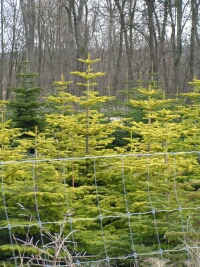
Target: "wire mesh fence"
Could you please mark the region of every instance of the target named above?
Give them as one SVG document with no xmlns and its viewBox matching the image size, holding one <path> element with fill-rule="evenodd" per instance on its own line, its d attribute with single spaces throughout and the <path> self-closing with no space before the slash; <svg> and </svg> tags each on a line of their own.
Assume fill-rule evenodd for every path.
<svg viewBox="0 0 200 267">
<path fill-rule="evenodd" d="M 138 266 L 199 266 L 199 248 L 200 196 L 199 151 L 191 152 L 117 155 L 55 159 L 32 159 L 24 161 L 1 162 L 1 186 L 0 237 L 0 257 L 2 266 Z"/>
</svg>

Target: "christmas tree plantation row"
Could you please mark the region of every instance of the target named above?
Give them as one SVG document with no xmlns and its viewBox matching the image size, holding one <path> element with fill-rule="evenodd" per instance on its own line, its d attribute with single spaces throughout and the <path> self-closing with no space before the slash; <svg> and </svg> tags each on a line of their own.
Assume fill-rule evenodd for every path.
<svg viewBox="0 0 200 267">
<path fill-rule="evenodd" d="M 66 92 L 67 83 L 63 78 L 57 83 L 58 93 L 47 97 L 48 108 L 42 120 L 38 113 L 35 88 L 32 83 L 34 76 L 26 72 L 22 74 L 23 86 L 15 89 L 16 98 L 7 104 L 2 101 L 2 109 L 0 139 L 1 151 L 0 156 L 2 185 L 1 189 L 0 242 L 0 257 L 2 261 L 17 255 L 37 255 L 38 249 L 32 245 L 22 246 L 24 240 L 33 237 L 38 247 L 44 247 L 49 239 L 42 235 L 47 230 L 51 233 L 59 233 L 61 224 L 65 218 L 63 234 L 67 236 L 70 232 L 68 248 L 75 254 L 83 252 L 95 259 L 128 255 L 128 259 L 132 260 L 146 253 L 164 251 L 179 248 L 194 239 L 198 239 L 199 227 L 199 190 L 200 186 L 199 171 L 199 113 L 200 81 L 195 79 L 192 83 L 194 90 L 190 93 L 182 94 L 175 99 L 165 99 L 161 90 L 151 83 L 147 88 L 139 87 L 138 92 L 141 96 L 140 100 L 129 99 L 129 110 L 141 114 L 141 120 L 135 120 L 127 114 L 118 121 L 110 121 L 108 114 L 99 111 L 99 106 L 113 100 L 113 97 L 101 96 L 94 89 L 96 78 L 105 74 L 92 72 L 91 65 L 99 60 L 91 60 L 89 54 L 87 60 L 80 60 L 88 67 L 85 72 L 72 72 L 85 80 L 77 84 L 85 88 L 82 96 L 78 97 Z M 185 260 L 183 252 L 181 255 L 173 255 L 173 259 Z M 62 249 L 56 257 L 65 258 L 65 253 Z M 79 111 L 74 109 L 75 104 L 79 106 Z"/>
</svg>

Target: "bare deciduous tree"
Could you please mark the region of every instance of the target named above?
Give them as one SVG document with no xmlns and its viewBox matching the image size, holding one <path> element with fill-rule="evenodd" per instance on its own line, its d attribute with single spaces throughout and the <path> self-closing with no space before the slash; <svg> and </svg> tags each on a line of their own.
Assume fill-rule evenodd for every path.
<svg viewBox="0 0 200 267">
<path fill-rule="evenodd" d="M 25 33 L 26 46 L 27 60 L 29 62 L 29 66 L 31 72 L 32 70 L 33 63 L 34 57 L 34 42 L 35 32 L 36 14 L 36 9 L 35 0 L 20 0 L 21 11 L 22 11 L 23 22 Z"/>
<path fill-rule="evenodd" d="M 104 1 L 74 0 L 1 0 L 1 61 L 0 80 L 1 92 L 4 83 L 7 100 L 11 97 L 11 88 L 16 86 L 15 74 L 19 72 L 22 60 L 27 58 L 33 71 L 39 72 L 38 85 L 45 88 L 46 92 L 52 92 L 54 81 L 60 78 L 60 74 L 64 73 L 66 79 L 70 79 L 69 72 L 75 70 L 82 70 L 82 64 L 76 58 L 85 58 L 89 50 L 93 58 L 101 58 L 101 62 L 95 66 L 98 70 L 107 72 L 107 77 L 103 78 L 99 84 L 99 90 L 107 90 L 108 86 L 114 88 L 113 93 L 117 95 L 119 91 L 123 89 L 123 81 L 128 80 L 132 88 L 131 81 L 140 78 L 144 80 L 149 80 L 149 73 L 156 73 L 156 78 L 159 82 L 163 82 L 162 88 L 172 95 L 178 90 L 183 91 L 188 90 L 187 82 L 193 78 L 194 74 L 200 75 L 198 62 L 200 42 L 198 25 L 199 7 L 199 1 L 195 0 L 166 0 L 162 1 L 154 0 L 147 0 L 140 2 L 136 0 L 108 0 Z M 82 89 L 76 87 L 74 83 L 69 89 L 73 93 L 80 95 Z"/>
<path fill-rule="evenodd" d="M 4 2 L 5 1 L 1 0 L 1 51 L 0 68 L 0 97 L 2 100 L 3 96 L 3 91 L 4 85 L 3 81 L 4 73 L 4 62 L 5 58 L 4 51 Z"/>
</svg>

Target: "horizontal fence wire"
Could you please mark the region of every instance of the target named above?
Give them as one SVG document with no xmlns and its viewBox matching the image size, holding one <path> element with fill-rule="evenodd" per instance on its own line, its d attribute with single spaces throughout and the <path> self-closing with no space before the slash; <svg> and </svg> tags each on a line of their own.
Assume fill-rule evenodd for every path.
<svg viewBox="0 0 200 267">
<path fill-rule="evenodd" d="M 195 257 L 200 258 L 200 247 L 198 242 L 200 226 L 200 194 L 199 151 L 191 151 L 189 152 L 176 152 L 93 156 L 52 159 L 41 158 L 18 161 L 0 162 L 1 170 L 0 261 L 2 266 L 6 266 L 7 262 L 13 266 L 120 266 L 160 266 L 155 264 L 156 261 L 170 266 L 174 261 L 189 266 L 199 266 L 194 264 Z M 145 262 L 154 262 L 155 265 L 145 265 Z"/>
</svg>

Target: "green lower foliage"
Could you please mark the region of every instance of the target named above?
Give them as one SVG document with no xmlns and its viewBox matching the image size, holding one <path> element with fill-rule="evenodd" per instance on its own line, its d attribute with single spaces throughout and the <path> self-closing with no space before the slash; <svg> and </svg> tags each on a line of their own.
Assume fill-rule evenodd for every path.
<svg viewBox="0 0 200 267">
<path fill-rule="evenodd" d="M 188 240 L 199 238 L 199 222 L 200 218 L 198 213 L 199 197 L 199 166 L 195 155 L 176 155 L 176 162 L 173 155 L 167 157 L 156 155 L 150 158 L 145 156 L 141 157 L 124 157 L 93 159 L 82 159 L 76 161 L 44 162 L 18 164 L 17 172 L 7 180 L 5 175 L 11 171 L 5 166 L 3 174 L 4 180 L 1 189 L 0 210 L 0 220 L 1 224 L 0 235 L 0 257 L 2 261 L 13 257 L 13 246 L 19 245 L 27 256 L 31 250 L 31 246 L 23 247 L 21 240 L 26 240 L 27 236 L 32 237 L 35 243 L 39 241 L 38 246 L 42 247 L 42 240 L 45 244 L 50 241 L 45 237 L 44 228 L 51 233 L 59 233 L 61 225 L 66 214 L 63 236 L 67 236 L 71 231 L 76 230 L 69 238 L 68 248 L 74 253 L 84 253 L 94 260 L 108 257 L 122 257 L 136 253 L 139 259 L 141 254 L 156 253 L 161 249 L 164 251 L 182 248 Z M 71 187 L 72 176 L 75 182 L 75 187 Z M 19 256 L 19 249 L 14 249 L 15 254 Z M 28 174 L 24 178 L 23 169 Z M 12 225 L 9 233 L 8 224 Z M 10 232 L 12 237 L 12 244 L 10 237 Z M 44 234 L 42 238 L 40 233 Z"/>
<path fill-rule="evenodd" d="M 87 60 L 80 60 L 88 66 L 87 72 L 72 72 L 86 80 L 79 84 L 87 89 L 80 98 L 65 92 L 67 82 L 61 81 L 56 83 L 61 91 L 57 95 L 48 97 L 51 108 L 41 124 L 42 113 L 39 109 L 40 105 L 36 100 L 39 88 L 27 86 L 31 80 L 30 73 L 23 74 L 24 86 L 15 89 L 17 96 L 10 106 L 13 112 L 13 123 L 4 120 L 4 112 L 1 116 L 1 161 L 0 234 L 0 267 L 7 260 L 6 266 L 16 265 L 13 256 L 18 261 L 24 257 L 24 263 L 32 254 L 41 259 L 48 258 L 53 266 L 58 265 L 51 259 L 60 244 L 64 244 L 56 257 L 61 257 L 64 266 L 64 258 L 70 257 L 66 252 L 66 247 L 73 256 L 85 254 L 91 262 L 101 260 L 101 266 L 107 266 L 109 257 L 111 265 L 122 266 L 155 266 L 155 260 L 165 258 L 169 266 L 187 266 L 185 262 L 190 259 L 186 246 L 192 246 L 193 239 L 199 245 L 199 212 L 200 196 L 199 153 L 174 153 L 174 151 L 199 151 L 199 95 L 198 91 L 184 95 L 192 100 L 193 105 L 189 106 L 185 104 L 179 107 L 173 104 L 175 100 L 166 100 L 162 91 L 150 83 L 147 89 L 139 87 L 140 96 L 135 100 L 126 98 L 126 108 L 112 114 L 108 101 L 113 101 L 112 97 L 100 96 L 93 88 L 96 84 L 93 79 L 105 73 L 93 73 L 89 66 L 97 60 L 91 62 L 89 54 Z M 112 121 L 111 115 L 121 117 L 119 122 Z M 20 99 L 29 96 L 29 102 L 20 103 Z M 109 112 L 100 113 L 96 110 L 97 106 Z M 38 134 L 36 125 L 46 127 L 39 127 L 42 132 Z M 12 129 L 13 124 L 24 129 Z M 140 153 L 134 156 L 123 153 Z M 80 106 L 78 110 L 73 110 L 76 105 Z M 30 112 L 24 112 L 27 107 Z M 20 161 L 28 158 L 27 162 Z M 96 158 L 90 155 L 101 156 Z M 118 153 L 116 157 L 111 155 Z"/>
</svg>

